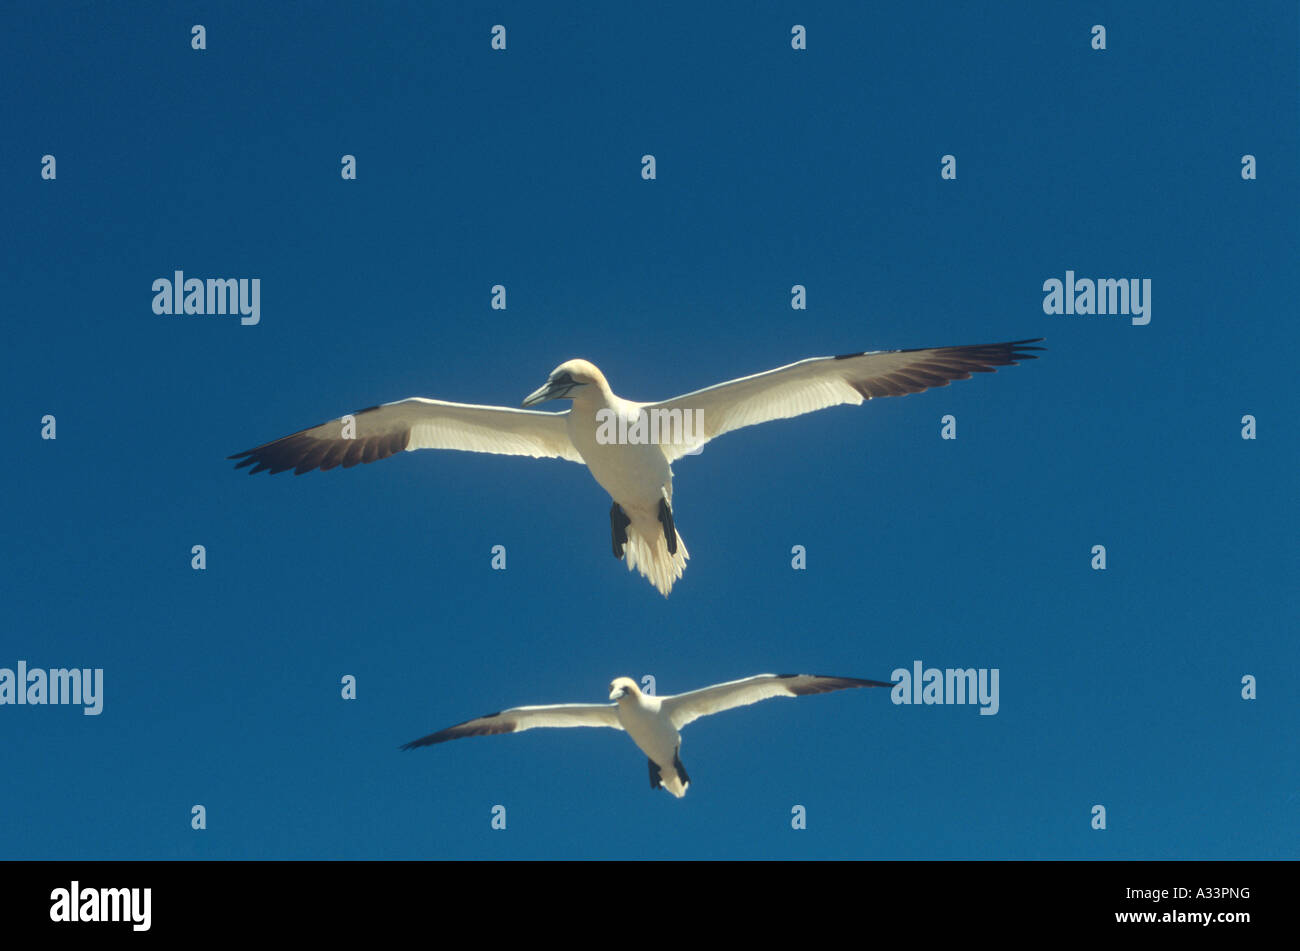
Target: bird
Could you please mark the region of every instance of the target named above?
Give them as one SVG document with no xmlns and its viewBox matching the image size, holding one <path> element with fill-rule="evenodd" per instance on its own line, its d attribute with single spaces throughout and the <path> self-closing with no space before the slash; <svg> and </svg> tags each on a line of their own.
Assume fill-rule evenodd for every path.
<svg viewBox="0 0 1300 951">
<path fill-rule="evenodd" d="M 635 744 L 648 757 L 650 789 L 662 788 L 677 798 L 683 798 L 691 781 L 680 758 L 680 729 L 700 718 L 774 697 L 797 697 L 852 688 L 896 686 L 888 682 L 822 675 L 765 673 L 676 695 L 660 696 L 644 693 L 633 679 L 622 675 L 610 682 L 610 703 L 522 706 L 479 717 L 406 743 L 399 749 L 408 750 L 466 737 L 506 734 L 542 727 L 606 727 L 626 731 Z"/>
<path fill-rule="evenodd" d="M 445 449 L 569 460 L 583 465 L 611 498 L 610 520 L 613 555 L 641 573 L 665 598 L 683 574 L 689 553 L 673 519 L 673 463 L 721 435 L 751 425 L 791 417 L 842 404 L 859 404 L 870 399 L 916 393 L 1036 357 L 1042 337 L 995 344 L 865 352 L 808 359 L 650 404 L 615 396 L 602 371 L 586 359 L 571 359 L 554 368 L 544 384 L 525 398 L 520 408 L 454 403 L 418 396 L 371 407 L 229 456 L 251 473 L 292 471 L 296 474 L 373 462 L 406 450 Z M 557 413 L 530 408 L 554 400 L 570 400 L 571 408 Z"/>
</svg>

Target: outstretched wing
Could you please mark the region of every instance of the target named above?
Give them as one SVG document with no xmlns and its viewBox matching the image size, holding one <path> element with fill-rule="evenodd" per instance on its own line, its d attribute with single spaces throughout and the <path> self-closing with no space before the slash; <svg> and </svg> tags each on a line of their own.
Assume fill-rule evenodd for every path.
<svg viewBox="0 0 1300 951">
<path fill-rule="evenodd" d="M 570 704 L 520 707 L 479 717 L 425 736 L 402 746 L 403 750 L 432 745 L 464 737 L 494 735 L 517 732 L 542 727 L 607 727 L 622 730 L 615 704 Z"/>
<path fill-rule="evenodd" d="M 372 462 L 405 450 L 444 449 L 584 461 L 568 437 L 565 421 L 566 414 L 447 402 L 416 397 L 378 406 L 353 414 L 350 430 L 345 431 L 343 417 L 228 457 L 241 460 L 235 467 L 252 466 L 250 473 L 268 470 L 273 474 L 291 469 L 298 475 L 316 468 L 323 470 Z"/>
<path fill-rule="evenodd" d="M 661 699 L 661 710 L 666 711 L 674 727 L 679 729 L 699 718 L 774 697 L 794 697 L 860 687 L 893 687 L 892 683 L 861 679 L 802 674 L 761 674 L 747 678 L 724 683 Z"/>
<path fill-rule="evenodd" d="M 859 404 L 870 398 L 910 394 L 965 379 L 978 372 L 995 372 L 995 368 L 1037 358 L 1032 352 L 1045 348 L 1030 346 L 1043 338 L 996 344 L 872 352 L 806 359 L 780 368 L 723 383 L 647 406 L 651 409 L 696 411 L 697 426 L 686 428 L 686 438 L 677 443 L 665 443 L 663 447 L 670 462 L 724 433 L 760 423 L 791 417 L 842 404 Z"/>
</svg>

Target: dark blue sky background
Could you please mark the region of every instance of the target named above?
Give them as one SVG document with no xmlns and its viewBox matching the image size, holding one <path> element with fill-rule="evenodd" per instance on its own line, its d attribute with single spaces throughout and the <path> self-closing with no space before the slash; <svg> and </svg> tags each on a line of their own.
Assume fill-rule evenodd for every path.
<svg viewBox="0 0 1300 951">
<path fill-rule="evenodd" d="M 104 714 L 63 707 L 0 706 L 0 858 L 597 857 L 1296 857 L 1298 847 L 1296 528 L 1297 20 L 1295 4 L 892 5 L 496 4 L 489 10 L 417 4 L 180 7 L 144 4 L 15 7 L 0 42 L 6 130 L 0 155 L 7 444 L 0 666 L 104 667 Z M 1042 359 L 944 389 L 742 430 L 676 464 L 675 515 L 693 559 L 668 601 L 609 556 L 607 497 L 582 468 L 562 462 L 428 451 L 331 473 L 248 477 L 224 457 L 339 414 L 413 395 L 514 406 L 567 357 L 593 359 L 623 397 L 654 400 L 818 354 L 1010 340 L 1046 336 Z M 681 755 L 695 783 L 682 802 L 648 789 L 644 758 L 625 735 L 603 730 L 539 731 L 399 753 L 398 744 L 472 716 L 518 704 L 604 700 L 612 676 L 653 674 L 663 694 L 770 670 L 883 678 L 915 661 L 1000 669 L 1001 709 L 893 706 L 886 691 L 857 691 L 741 709 L 688 726 Z M 260 277 L 262 321 L 153 315 L 151 283 L 179 268 L 192 277 Z M 1042 282 L 1066 273 L 1152 279 L 1152 319 L 1044 316 Z M 492 24 L 507 25 L 508 51 L 489 50 Z M 793 23 L 808 26 L 808 50 L 789 48 Z M 1107 26 L 1108 50 L 1090 49 L 1091 24 Z M 1108 547 L 1108 570 L 1089 569 L 1092 545 Z M 358 700 L 339 699 L 342 675 L 358 677 Z M 790 310 L 794 283 L 808 286 L 808 310 Z M 192 23 L 207 26 L 207 51 L 190 49 Z M 658 180 L 640 179 L 642 154 L 657 156 Z M 957 181 L 939 179 L 943 154 L 957 156 Z M 1244 153 L 1258 157 L 1259 180 L 1241 180 Z M 339 177 L 343 153 L 357 156 L 358 180 Z M 508 287 L 508 310 L 489 309 L 495 283 Z M 1257 416 L 1259 439 L 1240 439 L 1242 415 Z M 941 441 L 939 417 L 951 413 L 960 438 Z M 57 416 L 57 441 L 38 438 L 45 413 Z M 193 544 L 207 546 L 207 571 L 190 570 Z M 43 154 L 57 156 L 57 181 L 39 178 Z M 790 569 L 793 544 L 807 546 L 808 570 Z M 208 829 L 190 830 L 193 804 L 207 807 Z M 1259 699 L 1240 698 L 1243 675 L 1258 677 Z M 507 807 L 508 829 L 489 828 L 493 804 Z M 790 829 L 792 805 L 807 807 L 808 829 Z M 1094 803 L 1108 809 L 1106 831 L 1089 828 Z M 488 565 L 495 544 L 507 546 L 507 571 Z"/>
</svg>

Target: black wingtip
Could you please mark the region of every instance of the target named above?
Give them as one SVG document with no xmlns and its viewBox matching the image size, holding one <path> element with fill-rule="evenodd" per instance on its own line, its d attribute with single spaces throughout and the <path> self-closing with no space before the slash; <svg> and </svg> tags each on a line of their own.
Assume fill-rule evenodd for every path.
<svg viewBox="0 0 1300 951">
<path fill-rule="evenodd" d="M 1043 342 L 1046 338 L 1041 337 L 1011 342 L 1005 345 L 1011 349 L 1011 355 L 1016 359 L 1037 359 L 1037 357 L 1027 351 L 1042 352 L 1046 352 L 1048 348 L 1031 345 Z"/>
<path fill-rule="evenodd" d="M 265 461 L 259 460 L 256 449 L 251 449 L 225 457 L 229 460 L 238 460 L 233 467 L 236 470 L 252 466 L 249 470 L 249 474 L 255 474 L 270 467 Z"/>
<path fill-rule="evenodd" d="M 847 687 L 882 687 L 891 689 L 897 685 L 896 683 L 865 679 L 817 674 L 804 675 L 800 674 L 778 674 L 777 677 L 781 679 L 791 679 L 803 676 L 809 676 L 823 680 L 836 682 L 839 686 L 831 689 L 843 689 Z"/>
<path fill-rule="evenodd" d="M 879 352 L 892 353 L 908 353 L 926 350 L 1006 350 L 1009 357 L 1013 360 L 1037 359 L 1030 351 L 1043 352 L 1048 348 L 1031 345 L 1043 342 L 1046 338 L 1040 337 L 990 344 L 964 345 L 941 347 L 907 348 L 890 351 L 865 351 L 836 355 L 834 360 L 844 360 Z"/>
</svg>

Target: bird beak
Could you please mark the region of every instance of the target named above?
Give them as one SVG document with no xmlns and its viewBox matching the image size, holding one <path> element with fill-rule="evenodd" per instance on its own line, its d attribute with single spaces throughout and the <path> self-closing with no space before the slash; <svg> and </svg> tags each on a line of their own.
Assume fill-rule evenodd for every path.
<svg viewBox="0 0 1300 951">
<path fill-rule="evenodd" d="M 625 693 L 625 688 L 617 688 L 610 692 L 610 701 L 618 701 Z"/>
<path fill-rule="evenodd" d="M 552 391 L 555 388 L 549 380 L 548 382 L 527 396 L 523 401 L 521 406 L 526 408 L 532 406 L 548 401 L 555 398 Z"/>
<path fill-rule="evenodd" d="M 574 390 L 583 385 L 570 380 L 559 382 L 547 380 L 548 382 L 525 398 L 520 406 L 525 408 L 552 400 L 566 397 Z"/>
</svg>

